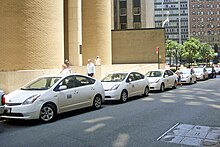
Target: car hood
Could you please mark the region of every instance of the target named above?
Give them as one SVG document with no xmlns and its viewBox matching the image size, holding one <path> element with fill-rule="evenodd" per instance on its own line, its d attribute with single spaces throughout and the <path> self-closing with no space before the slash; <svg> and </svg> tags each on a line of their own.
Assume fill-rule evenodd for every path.
<svg viewBox="0 0 220 147">
<path fill-rule="evenodd" d="M 28 98 L 34 95 L 40 95 L 46 92 L 48 90 L 40 90 L 42 91 L 36 90 L 16 90 L 12 92 L 7 95 L 5 95 L 5 99 L 6 103 L 22 103 Z"/>
<path fill-rule="evenodd" d="M 160 79 L 162 78 L 160 77 L 147 77 L 149 82 L 152 83 L 153 83 L 159 80 Z"/>
<path fill-rule="evenodd" d="M 102 82 L 102 84 L 105 90 L 111 89 L 114 85 L 119 84 L 121 84 L 121 82 Z"/>
</svg>

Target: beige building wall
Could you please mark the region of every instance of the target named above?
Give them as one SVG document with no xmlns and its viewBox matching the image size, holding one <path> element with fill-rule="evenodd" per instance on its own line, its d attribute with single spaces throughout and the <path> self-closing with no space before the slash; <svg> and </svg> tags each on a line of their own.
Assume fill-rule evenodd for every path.
<svg viewBox="0 0 220 147">
<path fill-rule="evenodd" d="M 142 24 L 142 28 L 153 28 L 155 27 L 154 20 L 154 0 L 142 0 L 141 3 L 141 16 Z"/>
<path fill-rule="evenodd" d="M 41 69 L 48 69 L 59 68 L 63 61 L 63 1 L 61 0 L 1 0 L 0 3 L 0 16 L 1 20 L 0 31 L 0 41 L 1 43 L 0 48 L 1 58 L 0 71 L 24 70 Z"/>
<path fill-rule="evenodd" d="M 158 63 L 158 54 L 156 54 L 156 47 L 159 47 L 159 54 L 160 60 L 159 58 L 160 63 L 165 63 L 165 30 L 163 29 L 141 29 L 139 30 L 128 30 L 112 31 L 112 46 L 113 64 L 127 64 L 154 63 Z"/>
<path fill-rule="evenodd" d="M 68 58 L 71 64 L 75 66 L 79 66 L 82 65 L 82 56 L 80 53 L 80 45 L 82 45 L 82 15 L 81 10 L 82 12 L 81 5 L 81 0 L 68 0 L 68 21 L 67 20 L 68 26 L 67 24 L 68 28 Z"/>
<path fill-rule="evenodd" d="M 82 14 L 83 18 L 82 25 L 82 39 L 83 37 L 82 43 L 83 65 L 86 65 L 89 58 L 93 60 L 98 55 L 100 56 L 102 60 L 102 64 L 107 65 L 111 64 L 112 60 L 111 47 L 111 1 L 109 0 L 82 0 Z"/>
</svg>

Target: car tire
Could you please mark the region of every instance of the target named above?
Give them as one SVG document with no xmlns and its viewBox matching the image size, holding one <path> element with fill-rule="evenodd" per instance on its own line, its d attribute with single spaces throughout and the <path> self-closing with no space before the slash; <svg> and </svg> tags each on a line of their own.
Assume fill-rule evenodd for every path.
<svg viewBox="0 0 220 147">
<path fill-rule="evenodd" d="M 93 108 L 96 109 L 96 110 L 101 108 L 102 106 L 102 99 L 100 95 L 96 95 L 93 101 Z"/>
<path fill-rule="evenodd" d="M 143 96 L 148 96 L 150 91 L 148 86 L 146 86 L 144 90 Z"/>
<path fill-rule="evenodd" d="M 40 111 L 40 117 L 39 115 L 40 120 L 44 122 L 49 122 L 47 123 L 54 121 L 57 113 L 55 107 L 51 104 L 46 104 L 44 105 L 43 105 Z"/>
<path fill-rule="evenodd" d="M 173 89 L 176 89 L 177 87 L 177 81 L 175 80 L 174 82 Z"/>
<path fill-rule="evenodd" d="M 160 87 L 160 91 L 163 92 L 165 91 L 165 86 L 163 82 Z"/>
<path fill-rule="evenodd" d="M 123 104 L 124 103 L 127 101 L 128 96 L 128 92 L 125 90 L 123 90 L 121 94 L 120 100 Z"/>
</svg>

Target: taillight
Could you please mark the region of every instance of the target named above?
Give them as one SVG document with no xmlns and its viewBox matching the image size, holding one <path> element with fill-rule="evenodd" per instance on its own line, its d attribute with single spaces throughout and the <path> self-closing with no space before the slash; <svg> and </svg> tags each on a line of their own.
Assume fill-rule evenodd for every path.
<svg viewBox="0 0 220 147">
<path fill-rule="evenodd" d="M 6 104 L 5 103 L 5 98 L 3 94 L 2 99 L 2 105 Z"/>
</svg>

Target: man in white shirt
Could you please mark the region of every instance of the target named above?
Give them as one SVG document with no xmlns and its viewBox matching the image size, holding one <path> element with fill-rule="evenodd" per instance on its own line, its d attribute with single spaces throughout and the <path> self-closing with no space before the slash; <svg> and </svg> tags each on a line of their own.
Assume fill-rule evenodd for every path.
<svg viewBox="0 0 220 147">
<path fill-rule="evenodd" d="M 99 56 L 97 56 L 97 58 L 95 60 L 95 65 L 97 66 L 101 66 L 101 60 Z"/>
<path fill-rule="evenodd" d="M 88 76 L 93 77 L 95 73 L 95 67 L 90 58 L 89 60 L 88 58 L 87 71 Z"/>
</svg>

